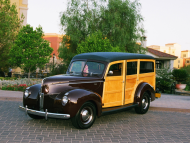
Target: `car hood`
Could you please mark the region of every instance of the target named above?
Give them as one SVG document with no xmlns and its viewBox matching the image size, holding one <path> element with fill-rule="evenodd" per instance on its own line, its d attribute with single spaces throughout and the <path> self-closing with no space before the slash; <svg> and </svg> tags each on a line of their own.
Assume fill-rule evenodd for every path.
<svg viewBox="0 0 190 143">
<path fill-rule="evenodd" d="M 51 84 L 66 83 L 80 82 L 84 82 L 93 81 L 102 80 L 101 78 L 97 77 L 82 77 L 78 76 L 62 75 L 58 75 L 49 77 L 43 79 L 43 84 L 46 85 Z"/>
</svg>

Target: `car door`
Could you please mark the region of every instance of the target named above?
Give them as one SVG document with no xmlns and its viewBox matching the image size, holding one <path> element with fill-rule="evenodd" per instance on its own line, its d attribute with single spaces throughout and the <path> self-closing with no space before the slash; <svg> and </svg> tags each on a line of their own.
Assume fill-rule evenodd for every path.
<svg viewBox="0 0 190 143">
<path fill-rule="evenodd" d="M 154 89 L 155 91 L 155 78 L 156 74 L 155 69 L 155 60 L 147 59 L 142 59 L 140 60 L 139 77 L 139 82 L 146 82 L 150 84 Z"/>
<path fill-rule="evenodd" d="M 126 65 L 126 76 L 125 91 L 125 97 L 124 102 L 125 104 L 129 104 L 134 102 L 134 96 L 136 88 L 138 83 L 138 79 L 139 71 L 138 72 L 139 66 L 138 68 L 139 64 L 139 60 L 127 60 Z"/>
<path fill-rule="evenodd" d="M 123 102 L 124 100 L 124 93 L 125 69 L 125 60 L 121 60 L 123 61 L 119 61 L 113 62 L 109 64 L 106 72 L 104 85 L 102 101 L 103 103 L 103 108 L 107 107 L 120 106 L 124 104 Z"/>
</svg>

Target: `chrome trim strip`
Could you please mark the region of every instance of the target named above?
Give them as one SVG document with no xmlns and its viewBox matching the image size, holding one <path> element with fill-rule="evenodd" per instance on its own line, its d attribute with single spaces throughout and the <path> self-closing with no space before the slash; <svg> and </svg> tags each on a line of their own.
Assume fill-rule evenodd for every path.
<svg viewBox="0 0 190 143">
<path fill-rule="evenodd" d="M 49 117 L 54 118 L 65 119 L 69 119 L 70 117 L 70 115 L 68 114 L 61 114 L 55 113 L 47 112 L 47 108 L 46 111 L 46 112 L 35 110 L 29 109 L 25 107 L 21 106 L 19 106 L 19 109 L 22 111 L 27 112 L 25 113 L 29 114 L 27 113 L 39 116 L 41 116 L 45 117 L 46 121 L 48 118 Z"/>
<path fill-rule="evenodd" d="M 27 111 L 28 109 L 26 104 L 25 112 L 26 116 L 28 114 Z"/>
<path fill-rule="evenodd" d="M 46 108 L 45 113 L 45 119 L 47 120 L 48 113 Z"/>
<path fill-rule="evenodd" d="M 58 84 L 77 84 L 88 83 L 92 83 L 103 82 L 105 81 L 93 81 L 89 82 L 62 82 L 52 83 L 53 85 Z"/>
<path fill-rule="evenodd" d="M 39 101 L 40 105 L 40 111 L 45 111 L 43 109 L 44 97 L 44 93 L 42 93 L 41 92 Z"/>
</svg>

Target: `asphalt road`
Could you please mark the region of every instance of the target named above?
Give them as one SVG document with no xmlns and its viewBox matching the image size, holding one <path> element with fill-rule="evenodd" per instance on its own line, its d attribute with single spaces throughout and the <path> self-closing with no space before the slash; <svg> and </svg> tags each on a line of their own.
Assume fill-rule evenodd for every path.
<svg viewBox="0 0 190 143">
<path fill-rule="evenodd" d="M 166 110 L 153 110 L 158 107 L 151 107 L 147 113 L 143 115 L 136 114 L 134 110 L 132 109 L 128 111 L 119 112 L 114 114 L 106 115 L 96 119 L 95 123 L 91 128 L 84 130 L 75 129 L 72 125 L 70 120 L 50 119 L 46 122 L 45 119 L 35 120 L 27 116 L 22 112 L 18 110 L 18 106 L 23 104 L 21 101 L 6 101 L 0 100 L 0 143 L 27 142 L 50 142 L 54 143 L 65 142 L 63 143 L 70 142 L 74 143 L 82 142 L 96 143 L 103 142 L 119 142 L 124 143 L 128 142 L 137 143 L 179 143 L 181 142 L 186 143 L 190 143 L 190 113 L 186 112 L 177 112 L 174 110 L 164 111 Z M 163 109 L 167 109 L 164 106 Z"/>
</svg>

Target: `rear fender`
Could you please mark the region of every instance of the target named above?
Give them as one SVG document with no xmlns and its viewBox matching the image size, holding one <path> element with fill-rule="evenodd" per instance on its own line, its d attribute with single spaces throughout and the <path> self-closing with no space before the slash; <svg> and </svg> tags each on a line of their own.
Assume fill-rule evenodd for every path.
<svg viewBox="0 0 190 143">
<path fill-rule="evenodd" d="M 152 101 L 156 100 L 155 99 L 155 92 L 152 86 L 149 84 L 145 82 L 140 83 L 137 87 L 136 92 L 135 90 L 134 103 L 138 103 L 140 107 L 142 98 L 144 92 L 148 92 L 149 96 L 149 97 L 151 100 Z"/>
</svg>

